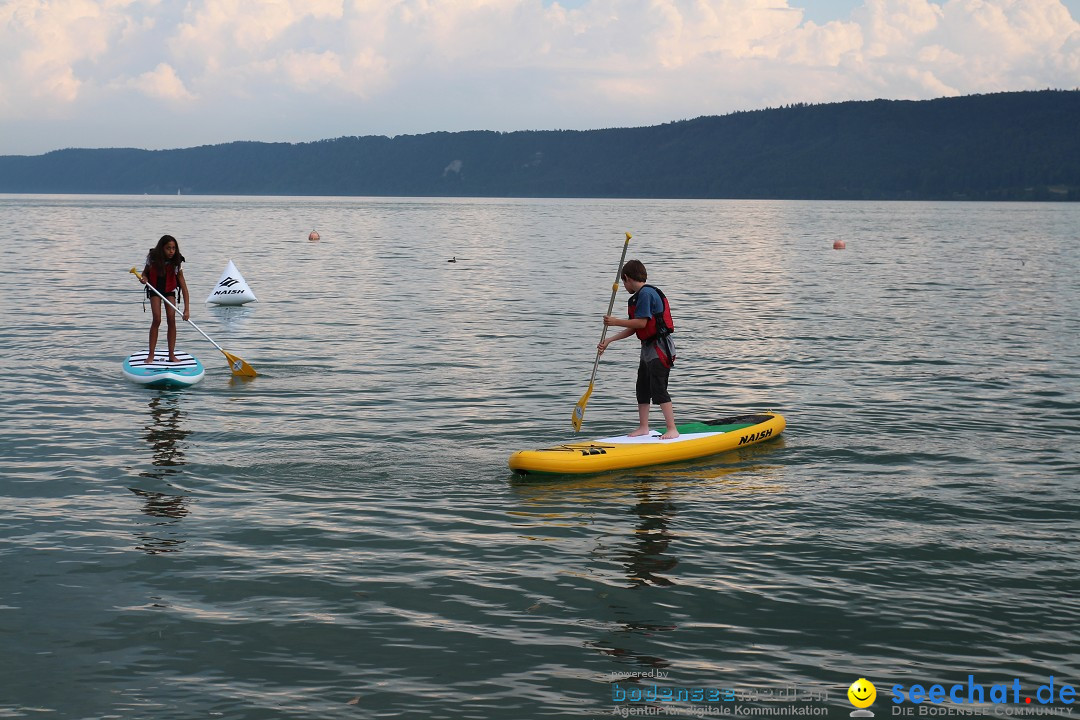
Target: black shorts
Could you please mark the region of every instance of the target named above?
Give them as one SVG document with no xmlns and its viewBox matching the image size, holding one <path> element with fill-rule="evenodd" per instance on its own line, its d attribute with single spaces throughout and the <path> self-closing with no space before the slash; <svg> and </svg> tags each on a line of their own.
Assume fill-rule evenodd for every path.
<svg viewBox="0 0 1080 720">
<path fill-rule="evenodd" d="M 658 359 L 653 359 L 647 362 L 641 361 L 639 365 L 636 388 L 637 400 L 639 404 L 654 404 L 658 405 L 672 401 L 667 391 L 670 368 L 665 367 Z"/>
<path fill-rule="evenodd" d="M 175 305 L 177 301 L 177 296 L 175 292 L 173 293 L 162 293 L 163 296 Z M 145 288 L 146 298 L 152 298 L 159 297 L 149 286 Z"/>
</svg>

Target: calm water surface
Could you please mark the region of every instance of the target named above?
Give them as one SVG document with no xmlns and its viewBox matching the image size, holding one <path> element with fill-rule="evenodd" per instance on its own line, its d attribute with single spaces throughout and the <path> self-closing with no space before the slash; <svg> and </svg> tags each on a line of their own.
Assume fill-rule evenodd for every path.
<svg viewBox="0 0 1080 720">
<path fill-rule="evenodd" d="M 1021 682 L 1028 697 L 1050 678 L 1080 687 L 1080 450 L 1080 205 L 784 202 L 0 196 L 0 535 L 0 718 L 519 718 L 611 716 L 623 690 L 733 689 L 740 702 L 655 703 L 682 711 L 792 707 L 774 694 L 793 686 L 820 696 L 801 705 L 846 718 L 848 685 L 863 676 L 878 685 L 877 716 L 890 714 L 892 685 Z M 789 430 L 774 442 L 688 464 L 575 479 L 518 481 L 505 468 L 511 451 L 571 439 L 570 412 L 586 388 L 624 235 L 629 230 L 632 249 L 673 302 L 680 356 L 671 384 L 680 421 L 769 409 L 785 413 Z M 163 232 L 178 237 L 199 327 L 260 371 L 253 382 L 233 381 L 222 355 L 184 323 L 179 346 L 203 359 L 208 376 L 182 393 L 145 390 L 122 379 L 120 361 L 144 345 L 149 319 L 130 269 Z M 636 349 L 629 340 L 606 352 L 584 422 L 589 436 L 613 435 L 633 427 Z M 261 300 L 239 309 L 202 304 L 231 258 Z"/>
</svg>

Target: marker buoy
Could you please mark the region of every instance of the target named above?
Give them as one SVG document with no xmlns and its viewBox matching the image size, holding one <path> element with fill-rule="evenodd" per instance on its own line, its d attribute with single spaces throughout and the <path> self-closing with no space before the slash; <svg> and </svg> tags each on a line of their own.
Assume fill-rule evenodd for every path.
<svg viewBox="0 0 1080 720">
<path fill-rule="evenodd" d="M 835 240 L 832 246 L 834 250 L 841 250 L 846 248 L 846 243 L 842 240 Z"/>
<path fill-rule="evenodd" d="M 308 239 L 313 242 L 320 240 L 320 234 L 316 230 L 312 230 L 309 234 Z"/>
<path fill-rule="evenodd" d="M 236 267 L 230 259 L 218 283 L 204 302 L 211 304 L 226 305 L 242 305 L 249 302 L 257 302 L 257 298 Z"/>
</svg>

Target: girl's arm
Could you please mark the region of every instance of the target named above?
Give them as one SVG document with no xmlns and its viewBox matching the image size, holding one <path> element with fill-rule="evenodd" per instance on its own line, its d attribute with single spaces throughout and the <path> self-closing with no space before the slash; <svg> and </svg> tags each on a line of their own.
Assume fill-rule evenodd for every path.
<svg viewBox="0 0 1080 720">
<path fill-rule="evenodd" d="M 148 283 L 148 273 L 150 268 L 150 264 L 146 264 L 139 278 L 140 282 L 144 285 Z"/>
<path fill-rule="evenodd" d="M 179 287 L 182 293 L 184 302 L 183 315 L 183 319 L 186 321 L 190 319 L 189 299 L 189 293 L 182 270 L 178 270 L 178 279 Z"/>
</svg>

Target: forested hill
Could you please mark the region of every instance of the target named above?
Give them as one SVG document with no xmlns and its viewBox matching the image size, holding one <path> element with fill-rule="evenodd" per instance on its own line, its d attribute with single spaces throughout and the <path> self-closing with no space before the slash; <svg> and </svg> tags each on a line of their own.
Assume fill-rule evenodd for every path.
<svg viewBox="0 0 1080 720">
<path fill-rule="evenodd" d="M 300 144 L 244 142 L 162 151 L 130 149 L 65 149 L 38 156 L 0 156 L 0 193 L 69 193 L 273 195 L 564 197 L 689 198 L 1080 200 L 1080 91 L 1046 90 L 918 101 L 874 101 L 795 106 L 706 117 L 649 127 L 584 131 L 440 132 L 420 135 L 347 137 Z"/>
</svg>

